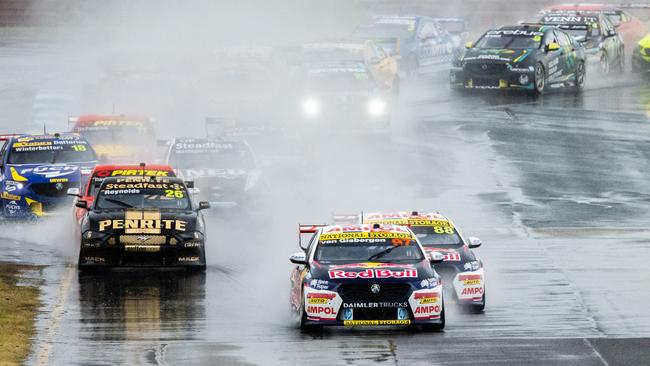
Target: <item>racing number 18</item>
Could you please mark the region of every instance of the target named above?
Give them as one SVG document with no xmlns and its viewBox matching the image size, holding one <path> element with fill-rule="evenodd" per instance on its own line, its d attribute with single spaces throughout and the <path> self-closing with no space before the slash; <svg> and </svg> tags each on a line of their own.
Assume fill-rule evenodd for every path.
<svg viewBox="0 0 650 366">
<path fill-rule="evenodd" d="M 79 152 L 83 152 L 87 150 L 86 146 L 84 145 L 72 145 L 71 148 L 75 151 Z"/>
</svg>

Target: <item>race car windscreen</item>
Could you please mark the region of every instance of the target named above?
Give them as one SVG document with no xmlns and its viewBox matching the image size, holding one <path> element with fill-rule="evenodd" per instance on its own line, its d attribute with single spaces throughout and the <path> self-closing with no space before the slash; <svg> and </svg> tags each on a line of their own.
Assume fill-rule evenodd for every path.
<svg viewBox="0 0 650 366">
<path fill-rule="evenodd" d="M 8 164 L 24 164 L 63 163 L 86 162 L 97 160 L 95 153 L 86 141 L 80 140 L 33 140 L 29 141 L 15 141 L 11 147 L 8 159 Z"/>
<path fill-rule="evenodd" d="M 98 127 L 90 127 L 78 129 L 78 130 L 92 145 L 141 145 L 144 139 L 148 140 L 154 139 L 152 130 L 142 125 L 124 125 L 122 126 Z"/>
<path fill-rule="evenodd" d="M 373 90 L 376 86 L 374 81 L 364 64 L 350 65 L 337 65 L 311 65 L 307 72 L 307 78 L 303 79 L 304 87 L 307 91 L 328 91 L 361 92 Z"/>
<path fill-rule="evenodd" d="M 461 239 L 454 227 L 449 225 L 439 226 L 413 226 L 412 224 L 411 229 L 415 234 L 418 239 L 423 246 L 438 246 L 442 245 L 455 247 L 463 244 Z"/>
<path fill-rule="evenodd" d="M 168 164 L 179 169 L 229 168 L 232 169 L 252 169 L 254 164 L 253 158 L 249 151 L 236 143 L 206 142 L 188 143 L 180 142 L 175 144 L 171 151 Z"/>
<path fill-rule="evenodd" d="M 360 26 L 355 33 L 355 37 L 364 39 L 383 38 L 391 38 L 395 37 L 404 38 L 409 38 L 414 34 L 415 30 L 415 21 L 401 24 L 387 23 L 377 23 Z"/>
<path fill-rule="evenodd" d="M 450 33 L 457 34 L 461 33 L 466 31 L 465 21 L 461 20 L 438 20 L 438 23 L 445 29 Z"/>
<path fill-rule="evenodd" d="M 144 175 L 142 170 L 131 169 L 127 170 L 121 169 L 117 169 L 112 171 L 106 170 L 102 170 L 96 171 L 90 179 L 90 184 L 87 192 L 84 192 L 84 195 L 94 197 L 101 185 L 104 180 L 108 177 L 133 176 L 143 175 L 148 176 L 157 176 L 176 177 L 175 173 L 172 171 L 163 171 L 144 169 Z"/>
<path fill-rule="evenodd" d="M 187 191 L 183 185 L 178 183 L 174 183 L 151 181 L 137 181 L 117 182 L 114 180 L 110 182 L 104 182 L 101 187 L 98 194 L 95 206 L 96 209 L 122 209 L 133 208 L 156 209 L 167 209 L 190 210 L 191 206 Z"/>
<path fill-rule="evenodd" d="M 319 237 L 319 244 L 314 255 L 314 259 L 321 262 L 361 262 L 365 261 L 384 262 L 416 262 L 422 260 L 424 256 L 417 243 L 409 234 L 390 233 L 382 232 L 347 232 L 345 233 L 323 234 Z"/>
<path fill-rule="evenodd" d="M 476 48 L 485 49 L 529 49 L 531 48 L 536 49 L 540 47 L 542 38 L 542 34 L 538 32 L 527 32 L 518 33 L 515 31 L 490 31 L 483 36 L 475 45 Z"/>
<path fill-rule="evenodd" d="M 346 61 L 364 61 L 364 47 L 360 44 L 352 43 L 348 44 L 344 43 L 338 44 L 331 44 L 314 44 L 303 47 L 301 58 L 304 62 L 340 61 L 338 62 Z"/>
</svg>

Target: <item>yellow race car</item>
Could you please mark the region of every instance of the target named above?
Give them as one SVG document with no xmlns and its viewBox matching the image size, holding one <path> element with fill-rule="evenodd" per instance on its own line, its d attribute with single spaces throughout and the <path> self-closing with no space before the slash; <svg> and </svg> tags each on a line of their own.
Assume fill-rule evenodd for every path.
<svg viewBox="0 0 650 366">
<path fill-rule="evenodd" d="M 638 42 L 634 51 L 632 54 L 632 71 L 636 73 L 646 72 L 650 71 L 650 34 L 648 34 Z"/>
</svg>

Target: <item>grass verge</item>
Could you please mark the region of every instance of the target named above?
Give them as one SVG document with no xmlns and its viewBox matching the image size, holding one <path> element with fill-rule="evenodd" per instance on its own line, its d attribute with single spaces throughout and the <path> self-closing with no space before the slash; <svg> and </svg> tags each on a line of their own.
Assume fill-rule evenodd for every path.
<svg viewBox="0 0 650 366">
<path fill-rule="evenodd" d="M 37 267 L 12 264 L 0 263 L 0 365 L 21 365 L 29 354 L 35 330 L 35 319 L 41 305 L 39 298 L 40 289 L 35 285 L 26 283 L 20 277 L 22 272 L 36 269 Z"/>
</svg>

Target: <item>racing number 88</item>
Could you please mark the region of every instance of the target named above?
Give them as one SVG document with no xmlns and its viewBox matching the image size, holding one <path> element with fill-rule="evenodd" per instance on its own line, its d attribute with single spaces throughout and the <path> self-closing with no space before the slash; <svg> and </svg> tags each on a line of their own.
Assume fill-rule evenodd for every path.
<svg viewBox="0 0 650 366">
<path fill-rule="evenodd" d="M 454 234 L 454 228 L 449 226 L 444 227 L 440 226 L 434 226 L 434 232 L 437 234 Z"/>
<path fill-rule="evenodd" d="M 184 197 L 184 193 L 182 191 L 176 190 L 165 190 L 165 196 L 171 198 L 182 198 Z"/>
</svg>

